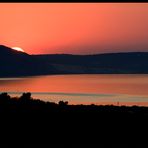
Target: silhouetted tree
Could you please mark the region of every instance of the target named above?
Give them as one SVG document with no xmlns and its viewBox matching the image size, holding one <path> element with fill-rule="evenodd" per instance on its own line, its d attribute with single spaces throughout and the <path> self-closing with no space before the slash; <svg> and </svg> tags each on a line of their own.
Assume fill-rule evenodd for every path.
<svg viewBox="0 0 148 148">
<path fill-rule="evenodd" d="M 20 98 L 21 101 L 27 101 L 31 100 L 31 93 L 29 92 L 27 93 L 23 93 L 21 97 Z"/>
<path fill-rule="evenodd" d="M 10 100 L 10 96 L 6 93 L 1 93 L 0 96 L 0 101 L 2 102 L 6 102 Z"/>
<path fill-rule="evenodd" d="M 68 105 L 68 101 L 63 102 L 65 101 L 59 101 L 59 105 L 61 106 L 65 106 Z"/>
</svg>

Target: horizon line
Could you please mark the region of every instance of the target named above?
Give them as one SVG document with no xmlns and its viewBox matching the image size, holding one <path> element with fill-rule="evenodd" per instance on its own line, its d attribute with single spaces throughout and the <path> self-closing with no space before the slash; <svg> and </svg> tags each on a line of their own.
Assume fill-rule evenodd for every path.
<svg viewBox="0 0 148 148">
<path fill-rule="evenodd" d="M 87 54 L 79 54 L 65 53 L 48 53 L 34 54 L 29 54 L 30 55 L 67 55 L 80 56 L 85 56 L 94 55 L 98 55 L 111 54 L 119 54 L 132 53 L 148 53 L 148 51 L 124 51 L 126 52 L 122 51 L 120 52 L 105 52 L 101 53 Z M 27 53 L 28 54 L 26 51 L 25 53 Z"/>
<path fill-rule="evenodd" d="M 101 55 L 114 54 L 118 54 L 133 53 L 148 53 L 148 51 L 127 51 L 115 52 L 117 51 L 111 52 L 106 52 L 96 53 L 84 54 L 80 54 L 66 53 L 46 53 L 36 54 L 32 54 L 25 52 L 25 49 L 23 53 L 25 53 L 29 55 L 66 55 L 81 56 L 87 56 L 91 55 L 89 56 L 97 55 Z M 12 49 L 13 51 L 14 49 L 13 48 L 6 45 L 0 44 L 0 46 L 1 46 Z M 17 51 L 20 52 L 22 51 Z"/>
</svg>

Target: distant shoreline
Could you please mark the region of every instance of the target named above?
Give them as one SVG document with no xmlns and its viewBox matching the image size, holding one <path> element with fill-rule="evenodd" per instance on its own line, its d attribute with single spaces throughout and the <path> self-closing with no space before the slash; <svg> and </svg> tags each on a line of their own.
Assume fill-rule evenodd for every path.
<svg viewBox="0 0 148 148">
<path fill-rule="evenodd" d="M 63 73 L 59 74 L 46 74 L 36 75 L 38 74 L 34 75 L 25 75 L 11 76 L 0 76 L 0 78 L 19 78 L 30 77 L 34 77 L 47 76 L 50 75 L 48 76 L 52 75 L 54 76 L 55 75 L 60 75 L 58 76 L 67 75 L 97 75 L 95 74 L 100 75 L 148 75 L 148 73 L 68 73 L 62 74 Z"/>
<path fill-rule="evenodd" d="M 80 106 L 78 105 L 85 106 L 89 106 L 93 105 L 97 107 L 102 106 L 112 106 L 123 107 L 121 106 L 130 107 L 136 106 L 139 107 L 148 107 L 148 102 L 131 102 L 115 101 L 110 102 L 106 101 L 98 101 L 98 103 L 96 102 L 92 102 L 88 103 L 84 102 L 80 103 L 71 103 L 67 100 L 69 99 L 64 99 L 62 96 L 61 99 L 56 99 L 60 101 L 55 101 L 51 98 L 48 100 L 42 99 L 38 97 L 31 97 L 29 98 L 33 101 L 38 101 L 36 100 L 46 103 L 52 103 L 59 104 L 57 103 L 61 101 L 64 102 L 64 101 L 69 103 L 68 104 L 71 106 L 75 105 L 73 106 Z M 5 93 L 6 94 L 13 100 L 13 99 L 17 99 L 17 100 L 24 94 L 26 93 L 24 92 L 0 92 L 0 95 Z M 71 95 L 75 95 L 77 96 L 81 95 L 81 94 L 73 93 L 59 93 L 59 94 L 52 92 L 54 93 L 35 92 L 30 92 L 32 93 L 28 92 L 32 95 L 35 94 L 40 95 L 47 94 L 52 95 L 56 95 L 54 94 L 61 96 L 59 95 L 69 96 L 71 94 Z M 100 94 L 88 94 L 92 97 L 94 97 L 91 95 L 102 95 Z M 85 95 L 82 97 L 88 97 L 87 94 L 82 94 L 83 95 Z M 14 96 L 13 94 L 20 95 L 18 96 Z M 106 94 L 101 94 L 104 95 Z M 141 104 L 146 104 L 144 105 Z"/>
</svg>

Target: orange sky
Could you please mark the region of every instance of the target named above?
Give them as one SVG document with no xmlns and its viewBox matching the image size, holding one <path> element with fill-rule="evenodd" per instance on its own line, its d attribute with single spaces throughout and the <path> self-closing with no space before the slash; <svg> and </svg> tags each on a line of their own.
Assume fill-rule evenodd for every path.
<svg viewBox="0 0 148 148">
<path fill-rule="evenodd" d="M 0 44 L 2 44 L 11 47 L 21 47 L 27 52 L 31 54 L 48 53 L 62 53 L 85 54 L 89 54 L 107 52 L 135 51 L 148 51 L 148 3 L 0 3 Z"/>
</svg>

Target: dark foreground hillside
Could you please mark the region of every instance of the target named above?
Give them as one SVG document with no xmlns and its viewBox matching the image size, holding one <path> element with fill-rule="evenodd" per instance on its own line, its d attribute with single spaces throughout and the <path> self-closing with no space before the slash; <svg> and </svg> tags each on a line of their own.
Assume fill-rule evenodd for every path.
<svg viewBox="0 0 148 148">
<path fill-rule="evenodd" d="M 0 143 L 19 143 L 19 142 L 27 144 L 27 143 L 38 144 L 80 144 L 120 144 L 120 146 L 129 143 L 134 144 L 142 144 L 147 143 L 148 128 L 148 108 L 135 106 L 131 107 L 123 106 L 107 106 L 85 105 L 68 105 L 68 102 L 60 101 L 58 104 L 50 102 L 45 102 L 38 100 L 33 100 L 30 93 L 25 93 L 19 98 L 12 98 L 6 93 L 0 94 Z"/>
</svg>

